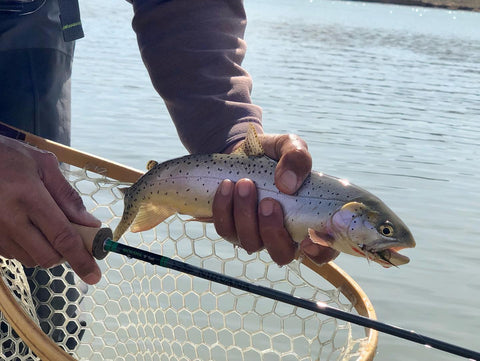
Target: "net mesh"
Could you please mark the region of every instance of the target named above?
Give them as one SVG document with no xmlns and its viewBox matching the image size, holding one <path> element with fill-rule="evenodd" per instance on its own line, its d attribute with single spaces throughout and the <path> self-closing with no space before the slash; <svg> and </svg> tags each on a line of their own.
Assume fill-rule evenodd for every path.
<svg viewBox="0 0 480 361">
<path fill-rule="evenodd" d="M 287 361 L 300 360 L 354 360 L 358 358 L 367 341 L 364 329 L 342 321 L 231 288 L 110 253 L 100 264 L 104 275 L 96 286 L 85 286 L 66 265 L 46 270 L 42 269 L 24 270 L 18 262 L 4 259 L 0 263 L 3 277 L 24 308 L 46 333 L 75 358 L 83 360 L 160 360 L 164 361 L 209 360 Z M 265 251 L 249 254 L 219 237 L 211 224 L 192 222 L 179 216 L 173 216 L 152 230 L 140 234 L 126 233 L 121 241 L 130 245 L 184 261 L 203 268 L 283 291 L 299 297 L 322 302 L 349 312 L 356 312 L 349 300 L 338 290 L 316 273 L 298 262 L 281 268 L 273 262 Z M 115 229 L 123 210 L 123 198 L 119 189 L 128 185 L 72 166 L 63 167 L 64 175 L 81 195 L 87 208 L 107 226 Z M 2 352 L 6 360 L 37 360 L 33 354 L 16 335 L 5 320 L 0 319 Z"/>
</svg>

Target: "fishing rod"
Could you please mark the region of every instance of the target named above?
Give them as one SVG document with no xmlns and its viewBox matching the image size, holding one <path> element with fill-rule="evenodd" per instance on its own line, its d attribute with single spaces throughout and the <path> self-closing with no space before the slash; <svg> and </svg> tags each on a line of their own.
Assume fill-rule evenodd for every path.
<svg viewBox="0 0 480 361">
<path fill-rule="evenodd" d="M 110 252 L 119 254 L 166 268 L 174 270 L 227 286 L 245 291 L 308 310 L 368 328 L 413 342 L 472 360 L 480 361 L 480 353 L 420 334 L 412 330 L 408 330 L 362 316 L 353 314 L 327 305 L 322 302 L 316 302 L 293 296 L 287 293 L 251 283 L 232 277 L 185 263 L 174 259 L 120 243 L 112 240 L 112 231 L 108 228 L 103 228 L 94 235 L 91 248 L 93 256 L 98 259 L 102 259 Z"/>
</svg>

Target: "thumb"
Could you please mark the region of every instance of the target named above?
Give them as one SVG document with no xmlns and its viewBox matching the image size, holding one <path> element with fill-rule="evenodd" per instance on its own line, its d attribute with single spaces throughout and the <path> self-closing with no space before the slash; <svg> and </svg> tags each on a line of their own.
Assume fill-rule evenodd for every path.
<svg viewBox="0 0 480 361">
<path fill-rule="evenodd" d="M 280 191 L 287 194 L 292 194 L 296 192 L 310 173 L 312 165 L 312 158 L 308 150 L 308 147 L 305 141 L 297 135 L 292 134 L 272 135 L 264 134 L 259 136 L 266 154 L 270 157 L 279 161 L 275 170 L 275 183 Z"/>
</svg>

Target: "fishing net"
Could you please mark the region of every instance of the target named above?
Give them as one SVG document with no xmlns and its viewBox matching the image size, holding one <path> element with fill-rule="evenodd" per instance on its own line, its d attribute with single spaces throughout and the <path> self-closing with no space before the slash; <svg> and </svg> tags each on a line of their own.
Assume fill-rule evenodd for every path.
<svg viewBox="0 0 480 361">
<path fill-rule="evenodd" d="M 51 269 L 24 269 L 18 262 L 5 259 L 0 261 L 3 280 L 31 320 L 72 357 L 83 360 L 159 360 L 163 361 L 210 360 L 286 361 L 303 360 L 366 360 L 372 358 L 376 343 L 369 330 L 329 317 L 231 288 L 114 254 L 110 254 L 102 261 L 98 261 L 104 275 L 98 285 L 86 287 L 65 264 Z M 211 224 L 192 222 L 179 216 L 173 216 L 152 230 L 140 234 L 126 233 L 121 242 L 178 259 L 200 267 L 289 293 L 295 296 L 322 302 L 349 312 L 357 313 L 355 307 L 369 300 L 356 299 L 349 290 L 350 282 L 338 288 L 310 268 L 296 261 L 282 268 L 272 262 L 266 251 L 250 254 L 219 237 Z M 115 228 L 123 211 L 123 201 L 119 188 L 129 185 L 95 173 L 71 166 L 63 166 L 63 173 L 81 195 L 88 210 L 101 220 L 107 227 Z M 38 360 L 5 319 L 0 319 L 2 355 L 5 360 Z"/>
</svg>

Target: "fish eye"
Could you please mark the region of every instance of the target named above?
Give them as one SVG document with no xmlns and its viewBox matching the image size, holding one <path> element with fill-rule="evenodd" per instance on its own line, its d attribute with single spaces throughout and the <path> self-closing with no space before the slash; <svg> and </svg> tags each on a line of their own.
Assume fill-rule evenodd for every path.
<svg viewBox="0 0 480 361">
<path fill-rule="evenodd" d="M 385 223 L 379 226 L 379 232 L 383 235 L 387 237 L 392 237 L 394 233 L 394 229 L 392 225 L 389 223 Z"/>
</svg>

